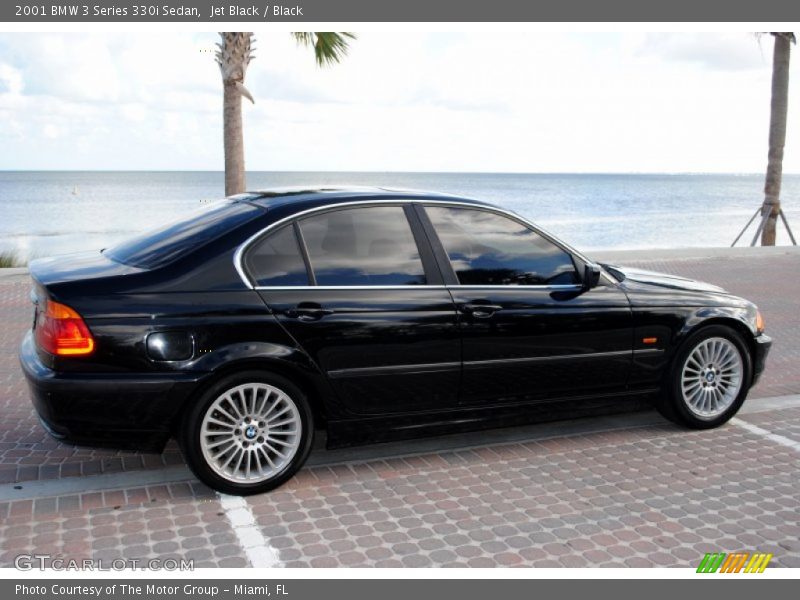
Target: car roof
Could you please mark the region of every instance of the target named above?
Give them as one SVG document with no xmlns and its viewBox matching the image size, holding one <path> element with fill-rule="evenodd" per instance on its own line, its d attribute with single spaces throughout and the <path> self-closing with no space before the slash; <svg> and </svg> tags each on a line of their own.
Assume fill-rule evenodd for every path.
<svg viewBox="0 0 800 600">
<path fill-rule="evenodd" d="M 316 207 L 343 203 L 348 201 L 381 200 L 391 200 L 422 201 L 426 200 L 449 201 L 471 204 L 478 206 L 490 206 L 489 204 L 476 200 L 448 194 L 424 191 L 396 189 L 384 187 L 344 186 L 296 186 L 273 188 L 254 191 L 238 196 L 243 200 L 268 209 L 291 206 L 299 210 L 303 209 L 307 204 Z"/>
</svg>

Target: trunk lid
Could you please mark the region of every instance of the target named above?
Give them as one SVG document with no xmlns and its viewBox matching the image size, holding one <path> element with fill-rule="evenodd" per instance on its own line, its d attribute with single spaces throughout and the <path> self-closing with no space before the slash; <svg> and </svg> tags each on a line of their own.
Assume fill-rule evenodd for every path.
<svg viewBox="0 0 800 600">
<path fill-rule="evenodd" d="M 64 255 L 50 258 L 32 260 L 29 266 L 29 271 L 31 276 L 37 284 L 46 288 L 60 284 L 80 280 L 87 280 L 140 273 L 143 269 L 118 263 L 108 258 L 101 251 L 91 251 Z"/>
</svg>

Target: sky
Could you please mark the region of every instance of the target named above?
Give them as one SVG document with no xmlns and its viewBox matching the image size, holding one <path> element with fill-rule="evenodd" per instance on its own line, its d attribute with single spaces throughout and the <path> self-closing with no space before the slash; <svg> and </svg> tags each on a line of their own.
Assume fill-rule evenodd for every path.
<svg viewBox="0 0 800 600">
<path fill-rule="evenodd" d="M 612 172 L 694 172 L 761 173 L 766 167 L 772 39 L 747 33 L 415 33 L 359 32 L 342 64 L 318 69 L 310 49 L 298 47 L 287 32 L 256 32 L 256 53 L 245 80 L 256 101 L 243 107 L 247 170 L 340 171 Z M 213 55 L 217 33 L 0 33 L 0 169 L 85 170 L 222 170 L 222 81 Z M 785 172 L 800 173 L 800 55 L 792 63 Z"/>
</svg>

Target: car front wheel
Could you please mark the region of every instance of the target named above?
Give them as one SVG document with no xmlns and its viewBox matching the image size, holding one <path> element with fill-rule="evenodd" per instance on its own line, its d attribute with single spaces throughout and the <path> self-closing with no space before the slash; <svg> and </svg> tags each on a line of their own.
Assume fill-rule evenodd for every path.
<svg viewBox="0 0 800 600">
<path fill-rule="evenodd" d="M 679 350 L 672 365 L 665 396 L 662 400 L 661 412 L 675 422 L 697 429 L 705 429 L 719 426 L 734 416 L 744 401 L 749 390 L 752 370 L 750 355 L 741 335 L 726 326 L 707 326 L 689 337 Z"/>
<path fill-rule="evenodd" d="M 180 441 L 187 463 L 198 478 L 212 488 L 225 493 L 244 495 L 266 492 L 279 486 L 293 476 L 305 461 L 310 451 L 313 437 L 313 417 L 304 394 L 291 382 L 281 377 L 260 372 L 242 372 L 225 378 L 210 387 L 190 409 L 183 420 Z"/>
</svg>

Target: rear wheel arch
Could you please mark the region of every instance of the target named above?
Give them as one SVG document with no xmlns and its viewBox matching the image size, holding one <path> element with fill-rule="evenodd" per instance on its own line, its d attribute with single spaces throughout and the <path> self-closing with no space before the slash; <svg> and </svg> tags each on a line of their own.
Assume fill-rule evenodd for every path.
<svg viewBox="0 0 800 600">
<path fill-rule="evenodd" d="M 323 387 L 319 384 L 314 382 L 314 376 L 301 368 L 286 362 L 259 358 L 242 359 L 222 365 L 203 378 L 189 396 L 184 400 L 171 425 L 171 429 L 174 435 L 179 431 L 181 423 L 185 415 L 209 387 L 214 385 L 219 381 L 236 373 L 248 371 L 260 371 L 277 375 L 290 381 L 302 391 L 309 403 L 316 425 L 324 427 L 328 420 L 328 413 L 325 400 L 326 394 Z"/>
<path fill-rule="evenodd" d="M 185 460 L 198 479 L 217 491 L 230 494 L 245 495 L 267 492 L 283 484 L 303 466 L 312 448 L 315 435 L 314 417 L 306 394 L 290 379 L 260 368 L 233 371 L 206 386 L 200 386 L 201 393 L 197 400 L 187 406 L 180 422 L 177 439 Z"/>
</svg>

